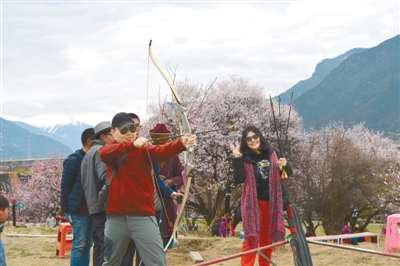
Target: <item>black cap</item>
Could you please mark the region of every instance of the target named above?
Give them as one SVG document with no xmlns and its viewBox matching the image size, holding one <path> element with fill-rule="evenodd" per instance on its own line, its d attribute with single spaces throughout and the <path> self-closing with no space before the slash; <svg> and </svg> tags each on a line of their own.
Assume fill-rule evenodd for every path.
<svg viewBox="0 0 400 266">
<path fill-rule="evenodd" d="M 112 120 L 112 126 L 113 128 L 117 127 L 118 129 L 122 129 L 127 126 L 130 125 L 134 125 L 134 123 L 132 117 L 128 113 L 122 112 L 115 115 Z"/>
</svg>

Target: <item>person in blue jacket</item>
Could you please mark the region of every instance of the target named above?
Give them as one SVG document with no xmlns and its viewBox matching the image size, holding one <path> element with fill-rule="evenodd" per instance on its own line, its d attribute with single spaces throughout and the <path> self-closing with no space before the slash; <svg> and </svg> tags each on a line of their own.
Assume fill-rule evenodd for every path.
<svg viewBox="0 0 400 266">
<path fill-rule="evenodd" d="M 84 130 L 81 136 L 82 148 L 77 150 L 64 160 L 61 184 L 61 190 L 60 203 L 66 217 L 72 226 L 73 234 L 72 248 L 70 258 L 70 266 L 89 266 L 90 258 L 90 249 L 93 243 L 93 239 L 92 235 L 93 229 L 93 223 L 89 213 L 81 182 L 81 163 L 86 153 L 90 148 L 91 138 L 94 134 L 94 128 L 89 128 Z"/>
</svg>

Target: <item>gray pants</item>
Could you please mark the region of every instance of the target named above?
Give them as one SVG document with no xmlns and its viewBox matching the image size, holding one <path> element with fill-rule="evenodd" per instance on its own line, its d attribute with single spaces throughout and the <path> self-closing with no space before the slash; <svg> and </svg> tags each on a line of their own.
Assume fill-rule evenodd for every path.
<svg viewBox="0 0 400 266">
<path fill-rule="evenodd" d="M 105 261 L 103 266 L 111 266 L 120 265 L 125 254 L 130 240 L 133 239 L 142 259 L 146 266 L 162 266 L 166 265 L 166 258 L 163 249 L 163 244 L 157 223 L 154 216 L 132 216 L 112 215 L 108 215 L 105 228 L 105 244 L 104 257 Z"/>
<path fill-rule="evenodd" d="M 160 232 L 160 235 L 162 235 L 161 217 L 161 211 L 156 211 L 156 218 Z M 145 263 L 141 261 L 140 253 L 136 251 L 136 261 L 135 265 L 138 266 L 145 266 Z M 134 265 L 132 263 L 128 265 Z M 120 266 L 126 266 L 124 265 L 120 264 L 122 265 Z M 125 254 L 124 261 L 126 256 Z M 129 243 L 130 245 L 132 244 L 130 243 Z M 128 251 L 127 254 L 129 251 L 128 249 Z M 129 264 L 125 264 L 127 265 Z M 133 262 L 133 259 L 132 260 Z"/>
</svg>

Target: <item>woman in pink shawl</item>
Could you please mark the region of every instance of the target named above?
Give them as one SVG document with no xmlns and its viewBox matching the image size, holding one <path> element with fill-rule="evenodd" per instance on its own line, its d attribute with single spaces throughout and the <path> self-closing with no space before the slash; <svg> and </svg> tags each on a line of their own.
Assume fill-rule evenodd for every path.
<svg viewBox="0 0 400 266">
<path fill-rule="evenodd" d="M 281 175 L 283 168 L 289 177 L 292 173 L 292 168 L 287 163 L 285 158 L 280 158 L 280 151 L 273 147 L 263 136 L 259 129 L 254 126 L 249 126 L 243 130 L 240 145 L 232 145 L 233 157 L 232 161 L 233 165 L 233 176 L 236 184 L 244 183 L 242 191 L 241 206 L 242 218 L 244 230 L 244 239 L 242 248 L 242 252 L 271 244 L 284 239 L 285 233 L 284 216 L 283 209 L 289 202 L 286 191 L 281 181 Z M 256 252 L 242 257 L 241 258 L 241 265 L 254 265 L 256 257 Z M 270 263 L 259 255 L 259 265 L 270 265 Z M 262 251 L 270 260 L 272 257 L 272 249 L 268 249 Z"/>
</svg>

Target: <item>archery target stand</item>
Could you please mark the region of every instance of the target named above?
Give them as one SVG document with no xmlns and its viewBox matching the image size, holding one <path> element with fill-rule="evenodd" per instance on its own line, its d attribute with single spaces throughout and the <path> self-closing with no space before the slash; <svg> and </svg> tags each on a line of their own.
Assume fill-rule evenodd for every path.
<svg viewBox="0 0 400 266">
<path fill-rule="evenodd" d="M 204 260 L 200 254 L 199 252 L 191 251 L 189 254 L 194 263 L 197 263 L 204 262 Z"/>
</svg>

